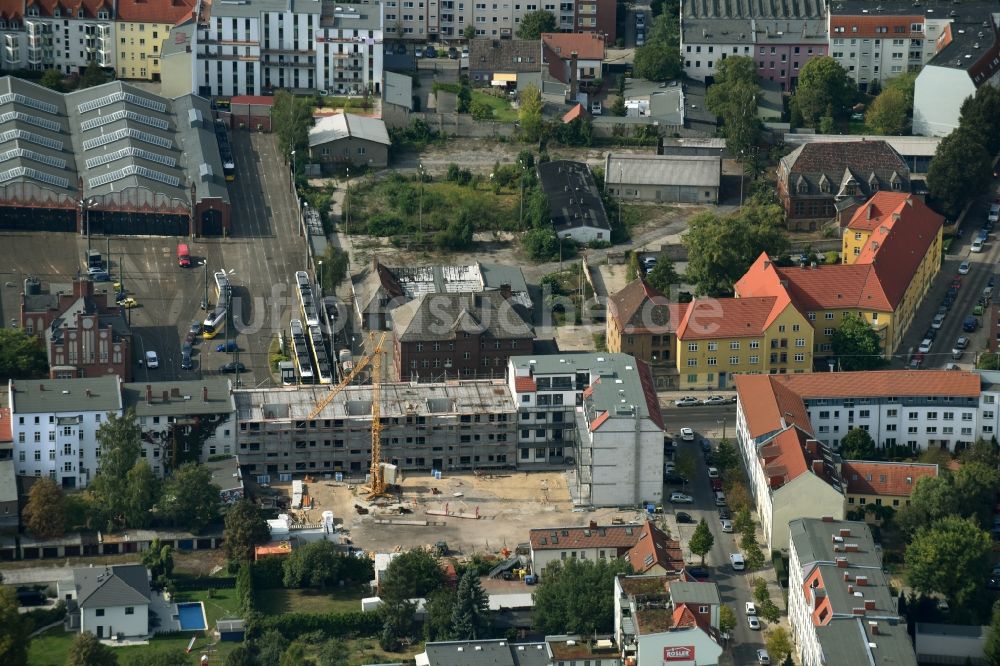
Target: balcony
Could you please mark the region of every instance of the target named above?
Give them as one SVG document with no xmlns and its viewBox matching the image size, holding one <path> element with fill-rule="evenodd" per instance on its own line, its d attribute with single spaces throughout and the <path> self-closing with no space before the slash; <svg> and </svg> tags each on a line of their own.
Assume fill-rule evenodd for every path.
<svg viewBox="0 0 1000 666">
<path fill-rule="evenodd" d="M 109 49 L 105 50 L 98 50 L 97 53 L 96 61 L 99 66 L 105 68 L 114 66 L 113 51 Z"/>
<path fill-rule="evenodd" d="M 16 48 L 12 49 L 11 47 L 5 47 L 4 52 L 4 63 L 7 68 L 19 66 L 21 62 L 20 50 Z"/>
<path fill-rule="evenodd" d="M 315 56 L 315 50 L 280 49 L 276 48 L 270 48 L 265 46 L 261 51 L 263 55 L 285 55 Z"/>
<path fill-rule="evenodd" d="M 36 65 L 51 64 L 53 61 L 53 51 L 49 49 L 35 48 L 28 48 L 28 63 L 32 65 Z"/>
<path fill-rule="evenodd" d="M 52 28 L 51 24 L 35 20 L 26 20 L 24 25 L 29 36 L 36 36 L 45 34 L 50 35 L 52 34 Z"/>
</svg>

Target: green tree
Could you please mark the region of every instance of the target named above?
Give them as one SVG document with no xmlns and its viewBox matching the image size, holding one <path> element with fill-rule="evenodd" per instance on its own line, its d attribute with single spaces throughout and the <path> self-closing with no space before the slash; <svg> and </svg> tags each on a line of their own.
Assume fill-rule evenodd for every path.
<svg viewBox="0 0 1000 666">
<path fill-rule="evenodd" d="M 883 91 L 889 89 L 897 90 L 902 93 L 904 97 L 903 102 L 907 111 L 908 116 L 912 117 L 915 83 L 918 72 L 908 72 L 897 75 L 886 81 L 883 87 Z"/>
<path fill-rule="evenodd" d="M 458 113 L 469 113 L 472 99 L 468 77 L 463 75 L 462 80 L 457 97 L 457 107 L 456 109 Z"/>
<path fill-rule="evenodd" d="M 988 188 L 992 172 L 990 154 L 984 145 L 978 131 L 960 124 L 960 127 L 942 139 L 938 146 L 928 171 L 927 184 L 930 195 L 945 215 L 953 219 L 958 216 L 968 201 L 986 192 Z"/>
<path fill-rule="evenodd" d="M 289 641 L 279 632 L 273 629 L 267 631 L 260 636 L 253 644 L 256 655 L 256 663 L 262 666 L 265 664 L 274 665 L 280 664 L 281 659 L 289 645 Z"/>
<path fill-rule="evenodd" d="M 752 594 L 754 599 L 757 604 L 763 604 L 770 596 L 768 589 L 766 580 L 760 577 L 755 577 L 752 582 Z"/>
<path fill-rule="evenodd" d="M 739 455 L 735 447 L 728 438 L 723 438 L 718 443 L 716 452 L 714 456 L 714 466 L 718 468 L 722 474 L 732 471 L 738 471 L 740 463 Z"/>
<path fill-rule="evenodd" d="M 977 90 L 975 95 L 967 98 L 961 105 L 959 126 L 971 130 L 976 136 L 980 137 L 989 155 L 995 155 L 1000 149 L 1000 91 L 994 86 L 982 86 Z"/>
<path fill-rule="evenodd" d="M 614 621 L 613 582 L 616 574 L 632 572 L 629 564 L 622 559 L 606 560 L 589 560 L 570 559 L 550 563 L 542 573 L 540 582 L 534 593 L 534 625 L 546 634 L 561 633 L 579 634 L 606 633 L 613 629 Z"/>
<path fill-rule="evenodd" d="M 621 95 L 617 95 L 609 108 L 609 113 L 614 116 L 623 117 L 627 115 L 627 110 L 624 97 Z"/>
<path fill-rule="evenodd" d="M 99 510 L 107 518 L 109 530 L 119 529 L 127 526 L 127 516 L 135 513 L 135 508 L 128 506 L 132 495 L 129 488 L 129 473 L 139 460 L 141 432 L 133 408 L 128 408 L 121 418 L 110 412 L 95 435 L 101 447 L 101 466 L 90 487 L 91 492 L 95 499 L 94 508 Z"/>
<path fill-rule="evenodd" d="M 0 380 L 6 386 L 11 379 L 34 379 L 46 376 L 48 371 L 48 364 L 45 351 L 34 336 L 29 336 L 21 328 L 0 328 Z"/>
<path fill-rule="evenodd" d="M 91 60 L 86 68 L 80 80 L 80 89 L 84 89 L 101 85 L 109 81 L 109 76 L 97 65 L 96 61 Z"/>
<path fill-rule="evenodd" d="M 66 522 L 67 518 L 65 497 L 61 488 L 51 479 L 44 477 L 35 481 L 30 488 L 27 501 L 22 512 L 23 523 L 27 530 L 35 537 L 41 539 L 47 539 L 63 536 L 66 530 Z"/>
<path fill-rule="evenodd" d="M 684 478 L 689 481 L 693 479 L 697 473 L 698 467 L 698 460 L 696 456 L 693 452 L 685 450 L 677 454 L 675 461 L 675 468 L 677 473 Z"/>
<path fill-rule="evenodd" d="M 521 236 L 521 245 L 529 258 L 535 261 L 550 261 L 559 259 L 560 253 L 560 241 L 554 229 L 550 228 L 537 228 L 529 230 Z M 563 240 L 563 249 L 571 243 Z"/>
<path fill-rule="evenodd" d="M 244 645 L 239 645 L 226 656 L 225 666 L 256 666 L 256 662 L 250 649 Z"/>
<path fill-rule="evenodd" d="M 469 112 L 475 121 L 486 121 L 494 119 L 494 113 L 492 108 L 486 103 L 480 100 L 473 100 L 469 107 Z"/>
<path fill-rule="evenodd" d="M 901 135 L 909 128 L 909 115 L 913 110 L 906 107 L 905 93 L 897 88 L 886 88 L 873 102 L 867 111 L 865 117 L 866 124 L 877 134 L 884 135 Z"/>
<path fill-rule="evenodd" d="M 748 154 L 751 147 L 756 146 L 760 137 L 761 124 L 757 116 L 757 101 L 760 91 L 756 69 L 756 62 L 750 57 L 732 57 L 719 62 L 715 82 L 709 88 L 706 95 L 706 105 L 710 111 L 723 119 L 723 133 L 727 141 L 727 147 L 732 155 Z"/>
<path fill-rule="evenodd" d="M 174 565 L 173 558 L 173 550 L 171 546 L 167 544 L 161 544 L 158 537 L 151 542 L 149 549 L 143 555 L 142 562 L 150 571 L 151 577 L 155 584 L 160 586 L 164 586 L 172 575 Z"/>
<path fill-rule="evenodd" d="M 282 656 L 278 666 L 316 666 L 316 662 L 306 657 L 306 647 L 304 643 L 300 641 L 294 641 L 288 646 Z"/>
<path fill-rule="evenodd" d="M 702 565 L 704 565 L 705 557 L 711 550 L 714 544 L 714 538 L 704 518 L 702 518 L 695 530 L 689 542 L 689 549 L 694 554 L 700 556 Z"/>
<path fill-rule="evenodd" d="M 277 129 L 279 148 L 281 154 L 289 159 L 292 151 L 296 151 L 300 155 L 304 156 L 308 147 L 308 132 L 313 123 L 312 115 L 313 103 L 311 98 L 298 97 L 283 89 L 276 92 L 272 109 L 272 123 Z M 300 168 L 305 164 L 306 159 L 295 159 Z"/>
<path fill-rule="evenodd" d="M 997 446 L 994 441 L 988 441 L 979 436 L 976 441 L 961 453 L 961 460 L 963 464 L 976 463 L 980 463 L 995 468 L 1000 467 L 1000 456 L 997 451 Z"/>
<path fill-rule="evenodd" d="M 984 649 L 985 656 L 990 666 L 1000 666 L 1000 601 L 996 601 L 993 606 L 991 619 Z"/>
<path fill-rule="evenodd" d="M 380 581 L 379 594 L 383 601 L 390 600 L 403 600 L 426 597 L 428 593 L 443 585 L 444 575 L 436 558 L 422 549 L 412 549 L 402 553 L 391 561 Z"/>
<path fill-rule="evenodd" d="M 62 76 L 60 71 L 54 68 L 46 69 L 39 81 L 39 84 L 45 87 L 58 92 L 64 92 L 62 81 Z"/>
<path fill-rule="evenodd" d="M 749 507 L 746 507 L 736 512 L 734 520 L 734 530 L 738 533 L 744 535 L 748 533 L 753 537 L 755 530 L 753 519 Z"/>
<path fill-rule="evenodd" d="M 542 112 L 544 105 L 539 88 L 533 84 L 529 84 L 519 94 L 519 104 L 518 119 L 526 141 L 535 142 L 540 139 L 542 127 Z"/>
<path fill-rule="evenodd" d="M 457 603 L 457 593 L 454 587 L 448 586 L 442 586 L 428 595 L 425 606 L 424 632 L 425 640 L 429 642 L 436 641 L 445 641 L 453 639 L 452 626 L 452 619 Z"/>
<path fill-rule="evenodd" d="M 753 570 L 761 569 L 765 564 L 766 560 L 764 555 L 757 543 L 755 542 L 750 543 L 748 547 L 744 549 L 744 556 L 746 567 Z"/>
<path fill-rule="evenodd" d="M 324 642 L 317 651 L 317 659 L 319 666 L 348 666 L 351 655 L 350 651 L 345 643 L 341 640 L 336 639 L 332 639 Z"/>
<path fill-rule="evenodd" d="M 841 455 L 844 459 L 853 460 L 873 460 L 876 453 L 876 444 L 868 432 L 860 428 L 852 428 L 844 437 L 841 441 Z"/>
<path fill-rule="evenodd" d="M 490 617 L 488 597 L 480 585 L 478 573 L 474 568 L 469 568 L 463 575 L 459 583 L 456 601 L 452 618 L 452 632 L 454 640 L 477 640 L 489 637 Z"/>
<path fill-rule="evenodd" d="M 476 36 L 476 30 L 474 25 L 467 25 L 463 32 L 463 36 L 466 40 L 471 42 Z"/>
<path fill-rule="evenodd" d="M 993 370 L 1000 370 L 1000 353 L 983 352 L 979 356 L 976 362 L 976 369 Z"/>
<path fill-rule="evenodd" d="M 74 636 L 65 664 L 69 666 L 117 666 L 118 662 L 117 656 L 112 649 L 105 646 L 90 632 L 82 631 Z"/>
<path fill-rule="evenodd" d="M 529 11 L 524 15 L 516 32 L 516 36 L 520 39 L 531 40 L 539 40 L 542 33 L 556 32 L 556 18 L 550 11 L 544 10 Z"/>
<path fill-rule="evenodd" d="M 659 40 L 651 40 L 635 50 L 633 70 L 636 77 L 653 81 L 664 82 L 674 79 L 680 74 L 682 62 L 677 45 Z"/>
<path fill-rule="evenodd" d="M 378 610 L 382 623 L 382 631 L 379 636 L 379 645 L 383 650 L 395 652 L 399 650 L 402 638 L 411 635 L 414 615 L 416 607 L 415 602 L 404 599 L 387 599 L 383 597 L 383 602 Z"/>
<path fill-rule="evenodd" d="M 344 281 L 347 276 L 349 265 L 349 257 L 348 253 L 337 247 L 328 243 L 323 261 L 322 272 L 323 289 L 325 293 L 333 293 L 337 286 Z"/>
<path fill-rule="evenodd" d="M 994 499 L 996 490 L 1000 485 L 1000 474 L 995 467 L 991 467 L 979 462 L 973 462 L 962 465 L 951 477 L 960 509 L 960 515 L 973 518 L 981 527 L 986 528 L 992 527 L 993 521 Z"/>
<path fill-rule="evenodd" d="M 780 610 L 774 602 L 769 598 L 764 600 L 758 609 L 759 616 L 769 623 L 774 624 L 778 622 L 780 618 Z"/>
<path fill-rule="evenodd" d="M 249 561 L 254 558 L 254 547 L 269 540 L 270 536 L 270 531 L 266 521 L 257 506 L 251 501 L 243 499 L 230 506 L 226 512 L 224 534 L 224 544 L 227 556 L 230 560 Z"/>
<path fill-rule="evenodd" d="M 901 509 L 896 522 L 903 531 L 909 534 L 922 527 L 929 525 L 939 519 L 951 515 L 959 515 L 959 500 L 950 479 L 944 476 L 922 478 L 917 481 L 911 494 L 910 503 Z"/>
<path fill-rule="evenodd" d="M 926 593 L 938 592 L 954 605 L 962 607 L 971 606 L 979 594 L 982 583 L 990 569 L 992 546 L 990 536 L 970 519 L 947 515 L 928 526 L 920 527 L 914 534 L 905 550 L 905 559 L 908 583 L 919 591 Z"/>
<path fill-rule="evenodd" d="M 124 519 L 126 526 L 134 528 L 145 528 L 151 523 L 151 511 L 159 498 L 161 482 L 145 460 L 139 460 L 128 472 L 126 476 L 126 501 L 124 507 Z"/>
<path fill-rule="evenodd" d="M 654 267 L 646 274 L 645 279 L 648 284 L 662 294 L 670 294 L 671 288 L 680 285 L 681 281 L 672 261 L 665 257 L 660 257 Z"/>
<path fill-rule="evenodd" d="M 815 125 L 821 114 L 825 113 L 835 118 L 841 116 L 853 102 L 857 94 L 856 88 L 844 69 L 830 56 L 810 59 L 801 70 L 796 90 L 793 96 L 793 103 L 807 124 Z"/>
<path fill-rule="evenodd" d="M 340 552 L 334 544 L 325 540 L 311 543 L 296 549 L 283 562 L 283 580 L 285 587 L 304 587 L 323 588 L 344 583 L 355 583 L 370 580 L 374 573 L 370 562 Z"/>
<path fill-rule="evenodd" d="M 23 615 L 19 614 L 15 591 L 9 587 L 0 587 L 0 661 L 7 666 L 26 666 L 28 647 L 30 640 L 28 626 Z"/>
<path fill-rule="evenodd" d="M 840 326 L 834 330 L 832 338 L 832 350 L 837 359 L 838 369 L 845 371 L 855 371 L 879 369 L 886 365 L 886 361 L 883 357 L 883 348 L 879 335 L 864 319 L 853 313 L 848 313 L 844 317 Z"/>
<path fill-rule="evenodd" d="M 768 652 L 772 660 L 783 660 L 792 653 L 794 646 L 788 632 L 784 627 L 776 626 L 771 629 L 767 634 L 765 641 Z"/>
<path fill-rule="evenodd" d="M 783 211 L 779 205 L 758 205 L 750 203 L 735 213 L 723 217 L 710 213 L 699 214 L 690 221 L 688 231 L 683 237 L 683 242 L 688 252 L 688 266 L 686 272 L 686 281 L 694 285 L 700 295 L 721 296 L 732 292 L 733 285 L 763 252 L 775 257 L 784 254 L 788 246 L 787 236 L 781 226 Z"/>
<path fill-rule="evenodd" d="M 719 621 L 719 630 L 723 633 L 729 634 L 736 626 L 738 621 L 735 613 L 729 605 L 724 604 L 720 606 Z"/>
<path fill-rule="evenodd" d="M 220 488 L 212 482 L 212 472 L 205 466 L 195 463 L 186 463 L 175 469 L 164 484 L 163 493 L 158 505 L 159 512 L 172 523 L 194 533 L 199 533 L 217 518 L 219 510 L 219 498 Z"/>
</svg>

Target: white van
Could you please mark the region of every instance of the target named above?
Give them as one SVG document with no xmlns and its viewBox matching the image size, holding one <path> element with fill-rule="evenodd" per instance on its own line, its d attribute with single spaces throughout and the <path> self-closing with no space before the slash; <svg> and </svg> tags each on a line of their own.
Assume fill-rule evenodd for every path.
<svg viewBox="0 0 1000 666">
<path fill-rule="evenodd" d="M 150 369 L 154 369 L 158 368 L 158 357 L 156 351 L 147 351 L 145 354 L 145 361 L 146 367 Z"/>
<path fill-rule="evenodd" d="M 975 253 L 979 253 L 983 252 L 984 246 L 984 242 L 980 239 L 976 239 L 973 243 L 971 247 L 971 252 Z"/>
</svg>

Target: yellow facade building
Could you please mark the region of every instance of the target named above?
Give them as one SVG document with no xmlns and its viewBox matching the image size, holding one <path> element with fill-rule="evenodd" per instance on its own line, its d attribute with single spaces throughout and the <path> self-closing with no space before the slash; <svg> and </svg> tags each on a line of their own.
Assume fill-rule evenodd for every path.
<svg viewBox="0 0 1000 666">
<path fill-rule="evenodd" d="M 170 30 L 174 25 L 190 17 L 194 7 L 193 0 L 119 0 L 115 26 L 115 34 L 118 78 L 160 81 L 161 70 L 160 60 L 164 45 L 169 36 Z"/>
</svg>

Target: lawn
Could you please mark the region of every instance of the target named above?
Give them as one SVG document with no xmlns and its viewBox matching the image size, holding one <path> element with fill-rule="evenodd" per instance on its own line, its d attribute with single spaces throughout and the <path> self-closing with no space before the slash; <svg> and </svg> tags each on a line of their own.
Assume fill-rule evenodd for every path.
<svg viewBox="0 0 1000 666">
<path fill-rule="evenodd" d="M 477 187 L 445 181 L 418 182 L 397 176 L 385 180 L 365 183 L 351 189 L 351 230 L 375 236 L 389 236 L 418 232 L 433 232 L 443 229 L 456 218 L 459 211 L 465 211 L 469 220 L 477 231 L 503 230 L 516 230 L 518 225 L 519 190 L 511 191 L 503 190 L 498 194 L 485 183 Z"/>
<path fill-rule="evenodd" d="M 474 102 L 478 101 L 490 107 L 493 111 L 493 116 L 495 120 L 503 122 L 518 122 L 518 111 L 512 108 L 510 104 L 507 100 L 473 89 L 471 96 L 471 101 Z"/>
<path fill-rule="evenodd" d="M 257 591 L 255 597 L 259 610 L 266 614 L 275 615 L 291 612 L 313 613 L 344 612 L 359 612 L 361 608 L 361 599 L 370 595 L 362 585 L 325 591 L 275 588 Z"/>
<path fill-rule="evenodd" d="M 353 666 L 362 666 L 366 664 L 381 663 L 412 662 L 417 654 L 423 652 L 424 646 L 421 641 L 400 652 L 385 652 L 379 647 L 377 639 L 371 638 L 349 639 L 345 641 L 351 656 L 349 663 Z"/>
</svg>

